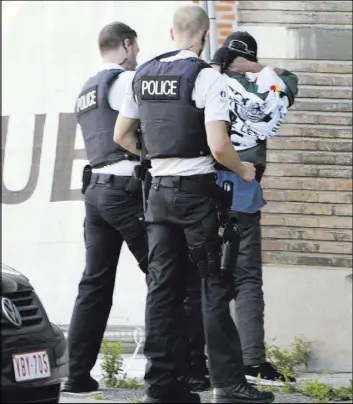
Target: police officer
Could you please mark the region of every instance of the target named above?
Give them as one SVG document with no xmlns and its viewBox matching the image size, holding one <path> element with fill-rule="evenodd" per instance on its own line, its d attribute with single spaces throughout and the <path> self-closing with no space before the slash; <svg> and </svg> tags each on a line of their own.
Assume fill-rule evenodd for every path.
<svg viewBox="0 0 353 404">
<path fill-rule="evenodd" d="M 77 119 L 82 131 L 86 152 L 90 165 L 85 168 L 83 182 L 83 191 L 85 195 L 85 207 L 86 213 L 84 227 L 86 254 L 86 266 L 79 287 L 79 291 L 71 320 L 68 338 L 69 360 L 69 378 L 62 391 L 78 393 L 93 391 L 98 388 L 98 384 L 89 374 L 96 361 L 112 304 L 117 265 L 123 241 L 127 243 L 130 250 L 137 260 L 142 271 L 147 273 L 147 236 L 144 228 L 141 189 L 140 181 L 132 176 L 133 171 L 139 163 L 137 153 L 133 154 L 116 144 L 113 140 L 114 127 L 121 106 L 129 76 L 136 67 L 136 58 L 139 51 L 136 32 L 126 25 L 119 22 L 115 22 L 104 27 L 100 32 L 98 41 L 103 63 L 101 67 L 84 85 L 77 99 L 76 106 Z"/>
<path fill-rule="evenodd" d="M 219 225 L 217 203 L 222 197 L 221 188 L 217 187 L 213 157 L 247 181 L 253 180 L 255 173 L 253 164 L 241 162 L 230 141 L 226 125 L 229 120 L 227 86 L 224 77 L 198 58 L 202 51 L 209 31 L 208 16 L 201 7 L 194 5 L 182 6 L 175 14 L 171 36 L 179 50 L 162 55 L 142 65 L 137 71 L 118 118 L 115 130 L 115 140 L 132 153 L 137 153 L 135 129 L 141 124 L 142 135 L 151 161 L 152 185 L 145 219 L 147 227 L 149 247 L 149 278 L 146 311 L 146 338 L 144 352 L 148 360 L 145 377 L 146 391 L 144 402 L 154 403 L 165 402 L 200 402 L 199 395 L 189 393 L 177 376 L 186 362 L 185 325 L 183 302 L 185 295 L 185 269 L 198 271 L 202 278 L 202 297 L 204 321 L 212 384 L 215 389 L 214 397 L 216 402 L 273 402 L 273 393 L 259 392 L 246 383 L 238 334 L 229 312 L 229 303 L 233 295 L 226 275 L 222 276 L 220 269 L 221 240 L 218 235 Z M 188 251 L 195 265 L 191 267 L 186 266 Z"/>
</svg>

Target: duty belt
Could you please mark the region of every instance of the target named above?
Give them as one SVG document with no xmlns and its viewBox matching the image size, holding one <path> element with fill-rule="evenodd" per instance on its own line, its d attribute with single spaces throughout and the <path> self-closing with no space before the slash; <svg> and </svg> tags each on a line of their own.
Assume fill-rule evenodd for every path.
<svg viewBox="0 0 353 404">
<path fill-rule="evenodd" d="M 119 176 L 108 174 L 106 174 L 92 173 L 91 180 L 91 184 L 103 184 L 111 187 L 117 189 L 125 189 L 127 185 L 131 179 L 131 176 Z"/>
<path fill-rule="evenodd" d="M 209 174 L 207 175 L 201 175 L 189 177 L 176 176 L 156 177 L 152 179 L 151 189 L 158 190 L 160 187 L 165 188 L 171 188 L 178 192 L 184 192 L 188 193 L 201 195 L 221 202 L 223 206 L 228 207 L 229 203 L 229 199 L 227 193 L 214 182 L 207 182 L 212 179 L 216 180 L 216 176 L 213 174 Z M 196 176 L 200 181 L 196 180 Z M 205 181 L 202 181 L 203 177 Z"/>
</svg>

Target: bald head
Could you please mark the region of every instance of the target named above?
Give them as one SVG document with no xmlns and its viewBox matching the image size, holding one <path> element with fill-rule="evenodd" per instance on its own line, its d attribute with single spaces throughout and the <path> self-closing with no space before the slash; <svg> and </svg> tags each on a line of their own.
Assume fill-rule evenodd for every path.
<svg viewBox="0 0 353 404">
<path fill-rule="evenodd" d="M 173 22 L 173 34 L 175 40 L 184 42 L 196 40 L 200 40 L 206 33 L 209 29 L 210 25 L 208 16 L 206 12 L 199 6 L 194 4 L 189 4 L 181 7 L 175 12 Z"/>
</svg>

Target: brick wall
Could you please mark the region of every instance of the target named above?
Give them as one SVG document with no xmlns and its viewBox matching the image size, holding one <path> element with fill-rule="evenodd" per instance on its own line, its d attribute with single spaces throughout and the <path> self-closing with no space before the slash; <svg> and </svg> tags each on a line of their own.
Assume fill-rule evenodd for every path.
<svg viewBox="0 0 353 404">
<path fill-rule="evenodd" d="M 263 210 L 263 257 L 265 263 L 311 265 L 315 266 L 352 268 L 352 62 L 347 53 L 351 46 L 352 3 L 348 1 L 290 1 L 244 1 L 238 0 L 238 29 L 255 31 L 261 44 L 260 54 L 270 59 L 260 60 L 265 64 L 287 68 L 299 76 L 299 92 L 295 104 L 290 110 L 284 124 L 276 137 L 268 142 L 268 167 L 263 183 L 265 199 L 269 202 Z M 284 38 L 297 37 L 297 43 L 292 44 L 285 38 L 284 54 L 279 55 L 280 50 L 271 48 L 262 38 L 269 38 L 274 30 L 281 31 Z M 327 38 L 331 38 L 338 46 L 330 47 Z"/>
<path fill-rule="evenodd" d="M 261 60 L 265 64 L 286 68 L 298 74 L 300 86 L 298 97 L 277 137 L 269 140 L 268 167 L 263 184 L 265 197 L 268 203 L 263 210 L 263 257 L 265 263 L 291 265 L 303 265 L 352 268 L 352 59 L 347 53 L 351 50 L 352 5 L 350 1 L 328 1 L 324 2 L 310 1 L 238 1 L 217 1 L 217 14 L 219 43 L 236 28 L 251 31 L 255 26 L 258 36 L 271 37 L 272 27 L 284 29 L 283 36 L 303 36 L 306 47 L 295 46 L 297 54 L 293 56 L 291 46 L 285 47 L 288 57 L 279 56 L 277 47 L 267 51 L 272 55 Z M 333 37 L 339 46 L 330 47 L 328 41 L 321 38 Z M 310 60 L 307 54 L 309 44 L 314 44 L 310 52 Z M 350 44 L 345 42 L 350 35 Z"/>
</svg>

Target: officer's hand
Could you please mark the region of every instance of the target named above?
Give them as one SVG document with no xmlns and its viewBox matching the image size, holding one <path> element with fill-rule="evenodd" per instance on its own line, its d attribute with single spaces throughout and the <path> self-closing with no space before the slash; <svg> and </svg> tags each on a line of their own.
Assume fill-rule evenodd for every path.
<svg viewBox="0 0 353 404">
<path fill-rule="evenodd" d="M 221 73 L 223 73 L 223 71 L 227 69 L 227 68 L 237 56 L 238 54 L 237 52 L 227 47 L 221 47 L 216 51 L 210 64 L 219 65 L 221 68 Z"/>
<path fill-rule="evenodd" d="M 242 176 L 241 176 L 245 181 L 249 182 L 255 179 L 256 170 L 254 165 L 251 163 L 247 162 L 243 162 L 242 164 L 243 166 L 244 172 Z"/>
</svg>

